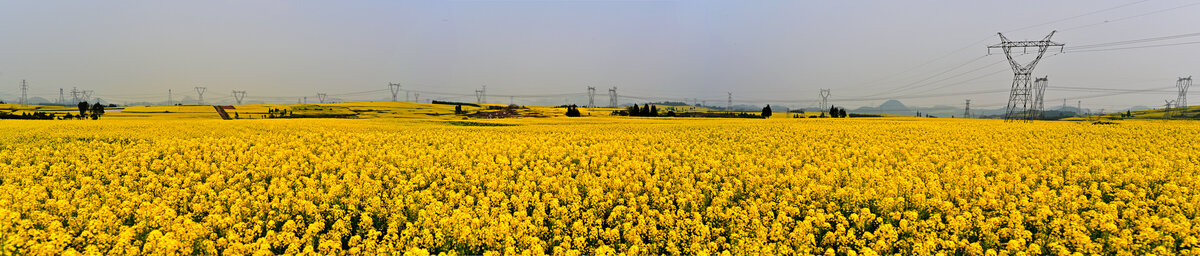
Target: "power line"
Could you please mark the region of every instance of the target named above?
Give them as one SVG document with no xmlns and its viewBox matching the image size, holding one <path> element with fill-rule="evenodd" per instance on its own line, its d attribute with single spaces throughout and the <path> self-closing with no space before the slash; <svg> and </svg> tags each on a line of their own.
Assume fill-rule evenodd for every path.
<svg viewBox="0 0 1200 256">
<path fill-rule="evenodd" d="M 1175 88 L 1175 86 L 1169 86 L 1167 87 L 1153 88 L 1138 90 L 1132 90 L 1116 92 L 1105 93 L 1076 97 L 1064 97 L 1060 99 L 1074 99 L 1074 100 L 1095 98 L 1102 97 L 1112 96 L 1117 95 L 1121 95 L 1134 93 L 1149 92 L 1157 91 L 1167 89 Z"/>
<path fill-rule="evenodd" d="M 1077 18 L 1091 15 L 1117 9 L 1126 7 L 1138 4 L 1147 2 L 1150 0 L 1143 0 L 1141 1 L 1133 2 L 1099 10 L 1086 13 L 1078 15 L 1043 23 L 1020 28 L 1012 30 L 1006 31 L 1004 32 L 1013 32 L 1027 29 L 1042 26 L 1060 22 Z"/>
<path fill-rule="evenodd" d="M 1176 35 L 1157 37 L 1123 41 L 1112 42 L 1091 44 L 1070 47 L 1066 47 L 1065 50 L 1071 50 L 1093 48 L 1113 46 L 1129 44 L 1142 43 L 1155 41 L 1168 40 L 1196 36 L 1200 36 L 1200 32 L 1196 33 L 1192 33 Z"/>
<path fill-rule="evenodd" d="M 1147 48 L 1151 48 L 1172 46 L 1185 45 L 1196 44 L 1200 44 L 1200 41 L 1196 41 L 1192 42 L 1177 43 L 1167 44 L 1152 45 L 1142 46 L 1126 47 L 1118 48 L 1096 49 L 1090 50 L 1072 51 L 1069 53 L 1095 52 L 1107 51 L 1120 50 L 1136 49 Z"/>
<path fill-rule="evenodd" d="M 975 69 L 944 78 L 931 82 L 922 84 L 908 89 L 910 90 L 941 83 L 950 79 L 958 77 L 972 73 L 994 66 L 1004 61 L 1002 60 L 995 62 L 991 63 L 986 66 L 979 67 Z M 951 86 L 960 84 L 984 78 L 996 74 L 1002 73 L 1006 70 L 1001 69 L 996 71 L 989 73 L 965 80 L 947 84 L 929 89 L 924 91 L 918 92 L 916 93 L 924 93 L 934 91 Z M 897 93 L 905 91 L 905 90 L 895 92 Z"/>
<path fill-rule="evenodd" d="M 952 51 L 946 54 L 922 63 L 911 67 L 902 71 L 868 82 L 864 83 L 855 86 L 853 87 L 858 87 L 863 85 L 878 84 L 882 84 L 878 82 L 880 82 L 894 77 L 899 75 L 908 73 L 912 71 L 928 65 L 937 61 L 945 58 L 962 51 L 973 47 L 990 39 L 991 37 L 989 36 L 977 41 L 969 44 L 961 48 Z M 955 66 L 953 69 L 969 63 L 976 60 L 971 60 L 969 62 Z"/>
<path fill-rule="evenodd" d="M 1057 86 L 1053 88 L 1047 88 L 1050 90 L 1064 91 L 1087 92 L 1104 92 L 1127 93 L 1143 93 L 1147 92 L 1158 93 L 1168 93 L 1173 94 L 1177 92 L 1171 91 L 1148 91 L 1144 89 L 1125 89 L 1103 88 L 1081 87 L 1075 87 Z"/>
<path fill-rule="evenodd" d="M 950 72 L 966 66 L 987 57 L 987 55 L 983 55 L 976 58 L 970 60 L 964 63 L 957 65 L 954 67 L 916 81 L 878 93 L 870 95 L 864 97 L 869 97 L 902 91 L 908 89 L 912 89 L 908 87 L 917 86 L 918 88 L 920 84 L 925 81 Z M 973 72 L 986 67 L 996 64 L 1000 63 L 1002 61 L 998 61 L 989 65 L 973 70 L 966 72 L 968 73 Z"/>
<path fill-rule="evenodd" d="M 1073 27 L 1060 30 L 1062 31 L 1066 31 L 1095 26 L 1099 25 L 1108 24 L 1124 20 L 1136 18 L 1145 16 L 1179 9 L 1193 6 L 1200 5 L 1200 1 L 1195 3 L 1187 4 L 1153 11 L 1145 13 L 1113 19 L 1091 24 Z"/>
</svg>

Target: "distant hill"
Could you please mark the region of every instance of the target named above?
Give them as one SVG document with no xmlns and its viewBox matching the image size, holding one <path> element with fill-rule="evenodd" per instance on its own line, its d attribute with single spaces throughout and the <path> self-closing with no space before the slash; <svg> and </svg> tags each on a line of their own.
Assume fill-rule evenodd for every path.
<svg viewBox="0 0 1200 256">
<path fill-rule="evenodd" d="M 49 104 L 53 103 L 53 102 L 44 98 L 34 96 L 36 97 L 30 97 L 28 100 L 29 103 L 34 104 Z"/>
<path fill-rule="evenodd" d="M 1132 111 L 1137 111 L 1152 110 L 1153 108 L 1147 106 L 1141 105 L 1136 105 L 1138 106 L 1133 106 L 1127 109 L 1127 110 Z"/>
<path fill-rule="evenodd" d="M 963 106 L 954 106 L 940 105 L 929 107 L 910 107 L 897 100 L 888 100 L 876 107 L 862 107 L 855 109 L 849 111 L 853 113 L 872 114 L 912 115 L 916 115 L 919 111 L 923 115 L 928 115 L 938 117 L 962 117 L 965 110 Z M 995 115 L 1003 115 L 1005 111 L 1003 108 L 995 109 L 988 109 L 972 108 L 970 114 L 974 117 L 981 117 Z"/>
<path fill-rule="evenodd" d="M 888 100 L 879 106 L 878 109 L 881 111 L 909 111 L 908 107 L 904 105 L 904 104 L 897 100 Z"/>
</svg>

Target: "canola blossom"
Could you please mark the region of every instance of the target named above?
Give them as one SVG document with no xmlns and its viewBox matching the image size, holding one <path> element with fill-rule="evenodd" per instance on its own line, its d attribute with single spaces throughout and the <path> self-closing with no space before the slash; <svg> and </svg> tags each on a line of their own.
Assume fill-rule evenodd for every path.
<svg viewBox="0 0 1200 256">
<path fill-rule="evenodd" d="M 232 120 L 0 121 L 0 255 L 140 255 L 145 254 L 260 255 L 316 253 L 324 255 L 399 254 L 566 255 L 1022 255 L 1200 255 L 1200 179 L 1200 122 L 1125 121 L 1114 125 L 1067 122 L 1005 123 L 1001 121 L 899 118 L 861 119 L 626 119 L 602 118 L 503 120 L 511 126 L 462 126 L 434 120 Z"/>
</svg>

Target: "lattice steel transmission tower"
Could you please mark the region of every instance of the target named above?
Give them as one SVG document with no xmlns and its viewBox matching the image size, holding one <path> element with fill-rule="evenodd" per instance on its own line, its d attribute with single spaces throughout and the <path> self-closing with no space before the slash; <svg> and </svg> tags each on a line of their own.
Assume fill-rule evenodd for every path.
<svg viewBox="0 0 1200 256">
<path fill-rule="evenodd" d="M 612 87 L 609 91 L 609 96 L 610 106 L 611 108 L 615 108 L 618 106 L 618 102 L 617 87 Z"/>
<path fill-rule="evenodd" d="M 587 87 L 588 93 L 588 97 L 589 99 L 587 107 L 590 108 L 595 108 L 594 98 L 595 94 L 595 87 L 589 86 Z"/>
<path fill-rule="evenodd" d="M 1036 78 L 1034 83 L 1033 90 L 1034 95 L 1033 98 L 1034 102 L 1033 102 L 1032 106 L 1034 113 L 1033 117 L 1040 119 L 1044 118 L 1044 93 L 1048 85 L 1048 76 L 1045 76 L 1041 78 Z"/>
<path fill-rule="evenodd" d="M 75 103 L 80 103 L 79 96 L 81 92 L 82 91 L 77 90 L 77 88 L 75 87 L 73 87 L 72 91 L 71 91 L 74 104 Z"/>
<path fill-rule="evenodd" d="M 819 97 L 820 96 L 821 97 L 819 111 L 825 111 L 829 109 L 831 107 L 828 102 L 828 99 L 830 95 L 830 89 L 820 89 Z"/>
<path fill-rule="evenodd" d="M 66 104 L 64 94 L 64 89 L 62 88 L 60 88 L 60 95 L 57 101 L 59 105 L 64 105 Z"/>
<path fill-rule="evenodd" d="M 1014 72 L 1014 78 L 1010 92 L 1009 100 L 1006 106 L 1005 121 L 1020 120 L 1031 120 L 1034 116 L 1031 95 L 1031 74 L 1034 68 L 1043 56 L 1047 49 L 1051 47 L 1060 47 L 1060 52 L 1065 44 L 1049 41 L 1056 31 L 1053 31 L 1040 41 L 1011 41 L 1005 37 L 1002 33 L 998 33 L 1001 40 L 1000 44 L 988 46 L 989 52 L 993 48 L 999 48 L 1003 50 Z M 1037 48 L 1037 54 L 1035 58 L 1027 64 L 1022 65 L 1013 58 L 1012 48 L 1021 48 L 1023 52 L 1027 52 L 1029 48 Z"/>
<path fill-rule="evenodd" d="M 169 89 L 168 92 L 168 105 L 174 105 L 173 102 L 173 93 L 171 89 Z"/>
<path fill-rule="evenodd" d="M 22 95 L 20 100 L 20 104 L 27 104 L 27 92 L 28 86 L 26 82 L 23 78 L 20 88 L 22 92 Z"/>
<path fill-rule="evenodd" d="M 235 100 L 239 105 L 243 103 L 242 102 L 246 93 L 245 91 L 238 91 L 234 90 L 236 91 L 232 91 L 233 97 L 234 95 Z"/>
<path fill-rule="evenodd" d="M 970 118 L 970 99 L 968 99 L 964 101 L 966 102 L 965 103 L 964 118 Z"/>
<path fill-rule="evenodd" d="M 1187 91 L 1191 84 L 1192 80 L 1191 76 L 1184 78 L 1182 77 L 1177 80 L 1178 96 L 1175 102 L 1175 107 L 1178 108 L 1185 108 L 1188 106 L 1186 98 Z"/>
<path fill-rule="evenodd" d="M 732 102 L 732 94 L 731 92 L 727 92 L 728 96 L 727 107 L 727 111 L 731 112 L 733 111 Z"/>
<path fill-rule="evenodd" d="M 401 86 L 400 83 L 389 83 L 388 85 L 391 91 L 392 95 L 392 101 L 395 102 L 397 101 L 398 94 L 401 90 Z M 407 99 L 407 94 L 406 92 L 406 101 Z"/>
<path fill-rule="evenodd" d="M 198 94 L 198 99 L 199 97 L 198 104 L 199 105 L 203 105 L 203 97 L 202 97 L 207 88 L 205 87 L 194 87 Z"/>
<path fill-rule="evenodd" d="M 1163 119 L 1170 118 L 1172 117 L 1171 111 L 1172 113 L 1172 106 L 1175 102 L 1176 101 L 1168 100 L 1163 100 L 1165 101 L 1165 105 Z"/>
<path fill-rule="evenodd" d="M 325 102 L 327 94 L 325 93 L 317 93 L 317 97 L 318 97 L 320 103 L 327 103 Z"/>
<path fill-rule="evenodd" d="M 475 90 L 476 95 L 478 104 L 479 103 L 486 103 L 486 85 L 485 85 L 479 90 Z"/>
</svg>

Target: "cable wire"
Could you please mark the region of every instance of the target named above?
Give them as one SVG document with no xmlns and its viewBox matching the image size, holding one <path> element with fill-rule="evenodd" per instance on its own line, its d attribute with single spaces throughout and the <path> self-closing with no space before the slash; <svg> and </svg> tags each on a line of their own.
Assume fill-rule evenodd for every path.
<svg viewBox="0 0 1200 256">
<path fill-rule="evenodd" d="M 1066 31 L 1095 26 L 1104 24 L 1108 24 L 1124 20 L 1136 18 L 1145 16 L 1179 9 L 1193 6 L 1200 5 L 1200 2 L 1194 2 L 1196 3 L 1187 4 L 1164 9 L 1162 9 L 1145 13 L 1129 16 L 1119 18 L 1110 20 L 1106 20 L 1102 22 L 1079 26 L 1069 28 L 1060 30 L 1061 31 Z"/>
</svg>

